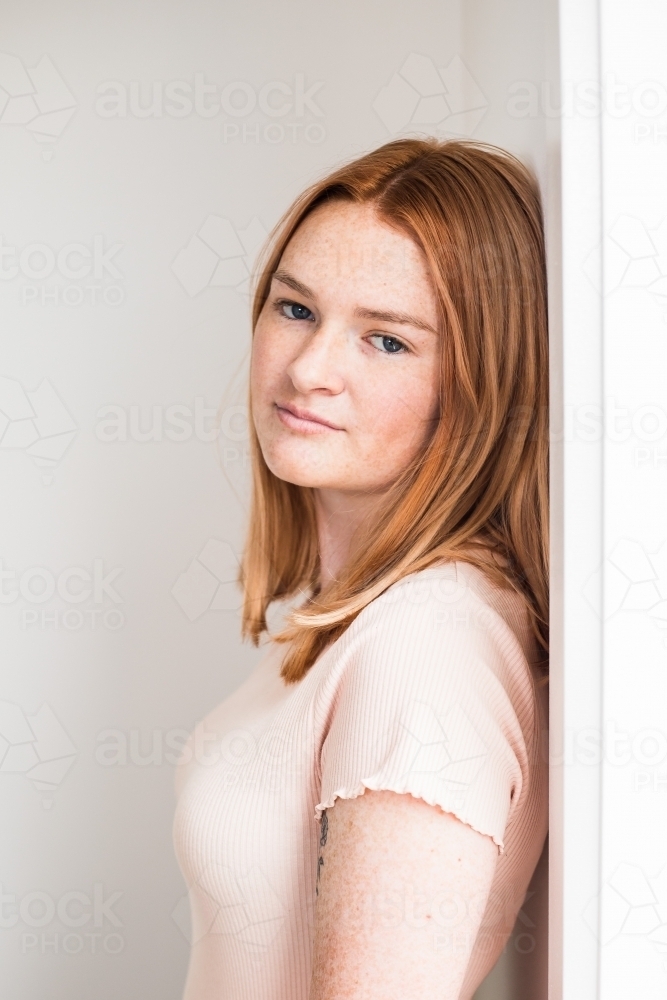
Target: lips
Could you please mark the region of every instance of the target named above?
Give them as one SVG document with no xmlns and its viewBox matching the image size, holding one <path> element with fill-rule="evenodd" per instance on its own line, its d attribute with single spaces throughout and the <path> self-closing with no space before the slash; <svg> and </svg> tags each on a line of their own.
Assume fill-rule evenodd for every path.
<svg viewBox="0 0 667 1000">
<path fill-rule="evenodd" d="M 297 407 L 293 404 L 275 403 L 276 409 L 279 418 L 284 424 L 292 429 L 311 433 L 328 429 L 340 432 L 342 429 L 314 412 Z"/>
</svg>

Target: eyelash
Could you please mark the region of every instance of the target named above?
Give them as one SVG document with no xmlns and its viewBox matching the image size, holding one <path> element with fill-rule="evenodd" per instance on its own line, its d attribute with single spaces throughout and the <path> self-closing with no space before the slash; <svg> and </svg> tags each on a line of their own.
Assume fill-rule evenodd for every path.
<svg viewBox="0 0 667 1000">
<path fill-rule="evenodd" d="M 391 335 L 377 333 L 379 334 L 372 334 L 370 338 L 379 337 L 386 340 L 390 340 L 401 346 L 401 350 L 397 351 L 380 351 L 380 353 L 393 354 L 410 353 L 409 348 L 398 338 Z"/>
<path fill-rule="evenodd" d="M 309 309 L 296 301 L 285 299 L 279 299 L 275 301 L 274 306 L 279 315 L 291 321 L 304 321 L 309 322 L 311 321 L 310 317 L 307 319 L 287 316 L 283 310 L 283 306 L 296 306 L 305 309 Z M 308 310 L 311 314 L 312 317 L 312 312 Z"/>
<path fill-rule="evenodd" d="M 297 306 L 310 312 L 312 317 L 312 311 L 296 301 L 282 298 L 274 302 L 275 311 L 282 317 L 291 321 L 300 321 L 311 322 L 311 318 L 300 318 L 287 316 L 283 310 L 284 306 Z M 410 353 L 410 350 L 405 343 L 398 338 L 387 334 L 376 333 L 371 335 L 371 337 L 379 337 L 390 340 L 400 345 L 401 350 L 392 352 L 388 351 L 379 353 L 393 354 L 406 353 Z"/>
</svg>

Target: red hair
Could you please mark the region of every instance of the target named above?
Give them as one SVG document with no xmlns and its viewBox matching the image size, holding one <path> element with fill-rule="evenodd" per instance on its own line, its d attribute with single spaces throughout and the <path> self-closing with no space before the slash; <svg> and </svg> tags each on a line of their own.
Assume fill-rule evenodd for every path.
<svg viewBox="0 0 667 1000">
<path fill-rule="evenodd" d="M 253 330 L 268 297 L 271 281 L 286 247 L 300 224 L 319 204 L 336 199 L 373 206 L 380 219 L 411 238 L 424 255 L 436 295 L 441 331 L 441 401 L 439 421 L 418 462 L 405 471 L 393 486 L 378 518 L 336 582 L 318 593 L 319 563 L 313 491 L 274 477 L 263 459 L 256 433 L 252 428 L 253 496 L 249 531 L 242 567 L 244 593 L 243 630 L 256 644 L 267 627 L 266 610 L 273 601 L 306 592 L 310 599 L 294 613 L 276 640 L 291 642 L 281 669 L 286 683 L 300 680 L 326 646 L 343 632 L 366 605 L 400 578 L 442 560 L 465 560 L 483 569 L 492 579 L 519 592 L 526 602 L 535 635 L 545 654 L 541 669 L 545 675 L 548 637 L 548 357 L 546 272 L 542 213 L 537 181 L 522 163 L 502 149 L 471 141 L 401 138 L 347 164 L 306 190 L 278 223 L 265 249 L 254 295 Z"/>
</svg>

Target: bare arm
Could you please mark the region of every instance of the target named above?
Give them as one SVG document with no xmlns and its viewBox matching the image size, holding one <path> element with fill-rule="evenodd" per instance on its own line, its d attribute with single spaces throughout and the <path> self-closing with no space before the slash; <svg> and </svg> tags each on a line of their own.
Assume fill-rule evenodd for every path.
<svg viewBox="0 0 667 1000">
<path fill-rule="evenodd" d="M 498 849 L 491 838 L 479 833 L 444 811 L 408 794 L 367 790 L 362 796 L 348 800 L 339 798 L 323 816 L 318 861 L 314 962 L 310 1000 L 457 1000 L 495 871 Z"/>
</svg>

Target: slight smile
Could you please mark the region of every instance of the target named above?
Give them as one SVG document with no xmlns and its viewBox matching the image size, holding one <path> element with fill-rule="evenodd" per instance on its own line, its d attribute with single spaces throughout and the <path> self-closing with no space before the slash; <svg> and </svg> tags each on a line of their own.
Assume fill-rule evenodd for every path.
<svg viewBox="0 0 667 1000">
<path fill-rule="evenodd" d="M 275 407 L 279 418 L 286 427 L 304 433 L 320 433 L 326 430 L 340 431 L 344 429 L 329 422 L 309 411 L 297 408 L 293 405 L 275 403 Z"/>
</svg>

